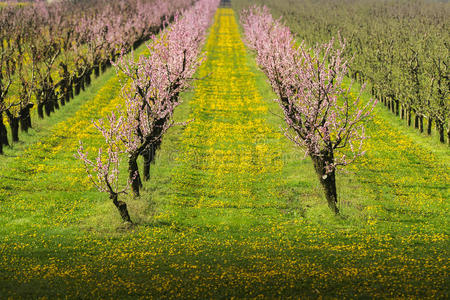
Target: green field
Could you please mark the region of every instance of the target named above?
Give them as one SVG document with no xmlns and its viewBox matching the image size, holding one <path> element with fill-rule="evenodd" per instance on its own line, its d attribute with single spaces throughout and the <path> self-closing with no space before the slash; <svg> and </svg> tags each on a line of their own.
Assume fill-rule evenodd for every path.
<svg viewBox="0 0 450 300">
<path fill-rule="evenodd" d="M 51 118 L 37 121 L 34 129 L 0 159 L 0 298 L 138 298 L 230 298 L 234 297 L 353 298 L 449 298 L 449 242 L 450 154 L 448 147 L 406 128 L 382 107 L 377 107 L 367 129 L 370 138 L 366 144 L 367 154 L 350 168 L 349 172 L 337 175 L 341 215 L 336 217 L 330 212 L 310 160 L 283 135 L 280 128 L 284 122 L 274 94 L 242 41 L 237 16 L 231 9 L 219 8 L 206 43 L 207 59 L 199 69 L 195 88 L 183 95 L 183 104 L 177 107 L 175 121 L 193 120 L 186 126 L 172 128 L 164 138 L 151 172 L 151 180 L 145 183 L 141 198 L 125 197 L 135 226 L 124 225 L 108 197 L 91 187 L 82 164 L 73 157 L 81 138 L 89 151 L 102 144 L 102 137 L 90 123 L 121 106 L 120 81 L 111 69 Z"/>
</svg>

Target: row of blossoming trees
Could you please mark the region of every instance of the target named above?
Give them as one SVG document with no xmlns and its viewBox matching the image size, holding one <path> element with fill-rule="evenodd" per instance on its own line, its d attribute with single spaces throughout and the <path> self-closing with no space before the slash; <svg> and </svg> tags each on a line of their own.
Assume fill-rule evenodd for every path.
<svg viewBox="0 0 450 300">
<path fill-rule="evenodd" d="M 21 6 L 15 5 L 8 5 L 0 7 L 0 154 L 2 154 L 4 145 L 10 145 L 7 124 L 13 142 L 19 141 L 19 129 L 26 132 L 32 125 L 30 110 L 35 107 L 40 118 L 48 116 L 71 99 L 89 84 L 93 73 L 97 76 L 118 57 L 122 51 L 129 51 L 159 31 L 164 21 L 173 17 L 177 10 L 190 6 L 193 1 L 173 0 L 138 0 L 106 1 L 80 0 L 82 1 L 56 1 L 49 3 L 42 1 Z"/>
<path fill-rule="evenodd" d="M 372 100 L 365 104 L 360 100 L 360 96 L 352 97 L 350 93 L 351 87 L 346 89 L 342 87 L 343 78 L 349 73 L 349 61 L 342 56 L 346 46 L 346 41 L 341 39 L 337 42 L 333 39 L 325 44 L 310 48 L 305 47 L 304 42 L 297 47 L 295 39 L 290 30 L 278 20 L 274 20 L 266 7 L 262 8 L 254 7 L 243 11 L 241 19 L 245 34 L 247 45 L 256 52 L 256 58 L 257 62 L 267 77 L 273 89 L 278 96 L 277 100 L 284 113 L 284 117 L 286 122 L 285 135 L 310 156 L 321 184 L 323 186 L 329 206 L 337 215 L 338 211 L 335 173 L 337 168 L 345 166 L 364 153 L 362 146 L 365 139 L 364 122 L 370 115 L 377 101 Z"/>
<path fill-rule="evenodd" d="M 196 69 L 206 56 L 200 52 L 206 33 L 218 4 L 218 0 L 201 0 L 181 15 L 176 15 L 173 23 L 158 36 L 154 36 L 146 45 L 149 51 L 149 56 L 141 56 L 136 61 L 132 56 L 121 55 L 115 64 L 118 71 L 126 75 L 128 81 L 123 83 L 122 93 L 125 100 L 124 109 L 111 113 L 107 120 L 98 120 L 94 125 L 101 132 L 105 139 L 104 146 L 98 149 L 98 156 L 91 161 L 82 144 L 78 150 L 78 157 L 84 162 L 86 169 L 92 181 L 99 190 L 108 193 L 111 199 L 125 222 L 131 222 L 126 203 L 117 197 L 126 192 L 130 186 L 135 196 L 139 196 L 142 181 L 137 159 L 141 156 L 144 161 L 144 179 L 148 180 L 150 164 L 154 158 L 155 150 L 159 145 L 164 134 L 171 126 L 176 125 L 172 120 L 173 111 L 180 103 L 180 93 L 190 86 Z M 120 164 L 125 158 L 128 163 L 128 178 L 127 183 L 122 183 L 119 176 Z"/>
<path fill-rule="evenodd" d="M 371 83 L 371 92 L 390 110 L 409 126 L 413 126 L 421 132 L 431 135 L 434 127 L 442 143 L 447 142 L 450 146 L 450 78 L 449 74 L 450 56 L 450 3 L 446 1 L 430 1 L 420 0 L 408 1 L 386 0 L 347 0 L 343 2 L 323 0 L 234 0 L 233 5 L 237 7 L 246 6 L 256 3 L 267 5 L 275 15 L 282 15 L 286 23 L 296 35 L 311 45 L 324 42 L 340 33 L 347 38 L 347 57 L 354 56 L 349 75 L 361 82 Z"/>
</svg>

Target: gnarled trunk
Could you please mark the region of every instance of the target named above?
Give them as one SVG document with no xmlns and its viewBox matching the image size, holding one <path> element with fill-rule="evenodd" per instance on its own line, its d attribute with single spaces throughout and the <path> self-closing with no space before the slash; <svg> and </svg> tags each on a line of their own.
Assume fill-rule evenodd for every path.
<svg viewBox="0 0 450 300">
<path fill-rule="evenodd" d="M 140 176 L 137 161 L 138 155 L 130 155 L 128 164 L 129 164 L 128 168 L 129 174 L 129 180 L 131 181 L 131 185 L 133 193 L 136 197 L 139 197 L 140 195 L 139 191 L 142 186 L 142 182 Z"/>
<path fill-rule="evenodd" d="M 107 63 L 105 62 L 104 61 L 101 65 L 101 72 L 104 73 L 106 71 L 107 67 Z"/>
<path fill-rule="evenodd" d="M 91 83 L 91 77 L 92 71 L 90 70 L 89 72 L 88 70 L 85 76 L 85 84 L 87 88 Z"/>
<path fill-rule="evenodd" d="M 323 149 L 320 153 L 320 155 L 310 155 L 312 159 L 316 173 L 322 186 L 324 190 L 327 201 L 330 208 L 335 214 L 339 214 L 339 210 L 337 206 L 337 196 L 336 183 L 335 172 L 334 170 L 326 174 L 326 166 L 333 163 L 334 161 L 333 151 L 329 149 Z"/>
<path fill-rule="evenodd" d="M 143 154 L 144 162 L 144 180 L 147 181 L 150 179 L 150 169 L 151 163 L 153 163 L 155 158 L 156 152 L 158 145 L 154 143 L 153 142 Z"/>
<path fill-rule="evenodd" d="M 407 122 L 408 126 L 411 126 L 412 121 L 411 118 L 412 118 L 411 115 L 411 108 L 408 108 L 408 112 L 407 110 L 408 114 L 408 118 Z"/>
<path fill-rule="evenodd" d="M 68 87 L 69 95 L 69 96 L 72 100 L 74 97 L 74 87 L 72 82 L 71 81 Z M 65 101 L 68 102 L 70 101 Z"/>
<path fill-rule="evenodd" d="M 53 107 L 54 108 L 53 113 L 55 109 L 58 109 L 59 111 L 60 105 L 59 107 L 58 96 L 57 98 L 56 94 L 53 93 L 52 97 Z"/>
<path fill-rule="evenodd" d="M 64 98 L 64 102 L 66 103 L 70 102 L 70 92 L 68 91 L 67 90 L 63 96 Z"/>
<path fill-rule="evenodd" d="M 143 174 L 144 180 L 147 181 L 150 179 L 150 174 L 151 156 L 151 149 L 146 149 L 148 150 L 144 151 L 143 156 L 144 163 Z"/>
<path fill-rule="evenodd" d="M 447 130 L 447 142 L 450 147 L 450 126 Z"/>
<path fill-rule="evenodd" d="M 61 95 L 63 96 L 59 98 L 61 106 L 65 106 L 66 102 L 65 101 L 66 99 L 64 95 Z"/>
<path fill-rule="evenodd" d="M 450 125 L 448 129 L 447 127 L 447 142 L 450 147 Z"/>
<path fill-rule="evenodd" d="M 100 74 L 100 65 L 97 64 L 94 68 L 94 72 L 96 79 Z"/>
<path fill-rule="evenodd" d="M 439 134 L 440 141 L 441 143 L 445 143 L 444 126 L 443 122 L 439 121 L 441 120 L 436 120 L 436 124 Z"/>
<path fill-rule="evenodd" d="M 28 104 L 20 110 L 19 117 L 20 115 L 20 122 L 21 130 L 25 132 L 28 132 L 28 129 L 32 127 L 31 125 L 31 121 L 30 110 L 34 105 L 33 103 L 30 103 Z"/>
<path fill-rule="evenodd" d="M 423 117 L 421 114 L 419 117 L 419 127 L 420 133 L 423 133 L 424 129 L 423 122 Z"/>
<path fill-rule="evenodd" d="M 75 95 L 79 95 L 81 88 L 81 80 L 80 78 L 76 78 L 75 81 Z"/>
<path fill-rule="evenodd" d="M 80 80 L 80 86 L 82 91 L 85 91 L 86 79 L 85 75 L 83 75 Z"/>
<path fill-rule="evenodd" d="M 50 116 L 53 111 L 54 111 L 53 102 L 48 99 L 46 99 L 44 104 L 45 112 L 47 116 Z"/>
<path fill-rule="evenodd" d="M 395 113 L 397 117 L 398 115 L 399 117 L 399 103 L 400 101 L 396 99 L 393 101 L 395 101 L 396 109 Z"/>
<path fill-rule="evenodd" d="M 432 119 L 430 116 L 428 119 L 427 134 L 430 135 L 431 135 L 432 123 Z"/>
<path fill-rule="evenodd" d="M 9 144 L 7 132 L 6 126 L 4 125 L 3 120 L 3 112 L 0 111 L 0 146 L 6 145 L 7 147 Z M 0 151 L 0 154 L 4 152 L 2 151 Z"/>
<path fill-rule="evenodd" d="M 110 199 L 111 199 L 118 210 L 121 217 L 124 222 L 132 223 L 131 219 L 129 215 L 126 203 L 122 201 L 118 200 L 118 194 L 114 193 L 115 194 L 110 194 Z"/>
<path fill-rule="evenodd" d="M 12 138 L 13 142 L 18 142 L 19 140 L 19 122 L 20 118 L 18 117 L 16 117 L 8 111 L 6 111 L 6 112 L 8 119 L 9 124 L 11 129 Z"/>
<path fill-rule="evenodd" d="M 43 102 L 39 102 L 37 105 L 37 109 L 39 118 L 42 119 L 44 118 L 44 114 L 43 107 L 44 109 L 44 104 Z"/>
<path fill-rule="evenodd" d="M 414 121 L 414 128 L 416 128 L 416 130 L 419 126 L 419 120 L 418 115 L 415 109 L 413 109 L 414 115 L 415 116 Z"/>
</svg>

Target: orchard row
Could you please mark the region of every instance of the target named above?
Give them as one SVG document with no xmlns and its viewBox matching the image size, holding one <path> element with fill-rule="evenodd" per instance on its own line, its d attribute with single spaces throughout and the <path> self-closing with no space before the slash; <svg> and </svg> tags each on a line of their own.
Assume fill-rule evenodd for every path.
<svg viewBox="0 0 450 300">
<path fill-rule="evenodd" d="M 0 8 L 0 155 L 4 145 L 10 145 L 6 124 L 9 123 L 11 137 L 13 142 L 19 141 L 19 128 L 26 132 L 32 125 L 30 111 L 35 106 L 40 119 L 48 116 L 71 99 L 89 84 L 93 73 L 97 76 L 109 66 L 120 54 L 128 52 L 158 32 L 175 15 L 176 11 L 190 6 L 192 1 L 173 0 L 169 1 L 156 0 L 99 1 L 84 0 L 75 2 L 69 1 L 56 1 L 49 4 L 43 1 L 20 6 L 8 5 Z"/>
<path fill-rule="evenodd" d="M 77 156 L 84 162 L 88 175 L 92 182 L 99 190 L 108 194 L 125 222 L 132 222 L 125 202 L 118 199 L 119 195 L 127 192 L 130 185 L 135 196 L 139 196 L 143 182 L 138 165 L 138 157 L 144 157 L 143 178 L 147 181 L 150 177 L 150 165 L 155 157 L 155 152 L 161 143 L 161 139 L 166 131 L 175 124 L 172 120 L 173 111 L 181 102 L 180 93 L 191 85 L 195 71 L 205 57 L 201 52 L 201 48 L 219 2 L 218 0 L 200 0 L 181 16 L 176 15 L 173 23 L 158 36 L 146 44 L 149 51 L 149 55 L 142 55 L 136 60 L 132 57 L 121 55 L 114 66 L 125 75 L 128 81 L 123 82 L 122 93 L 125 103 L 124 107 L 115 112 L 111 113 L 107 120 L 100 119 L 94 125 L 101 132 L 105 139 L 104 146 L 98 149 L 98 155 L 95 159 L 91 159 L 81 143 Z M 123 159 L 127 159 L 129 175 L 127 182 L 121 182 L 119 175 L 120 165 Z"/>
</svg>

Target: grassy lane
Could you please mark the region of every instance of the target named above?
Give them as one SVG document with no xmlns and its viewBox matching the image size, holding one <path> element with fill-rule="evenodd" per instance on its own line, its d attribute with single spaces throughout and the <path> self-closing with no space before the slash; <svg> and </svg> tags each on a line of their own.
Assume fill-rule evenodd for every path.
<svg viewBox="0 0 450 300">
<path fill-rule="evenodd" d="M 207 208 L 220 208 L 243 209 L 277 206 L 276 188 L 282 166 L 281 157 L 281 136 L 266 120 L 269 112 L 267 103 L 262 100 L 255 83 L 255 75 L 248 69 L 246 51 L 239 36 L 232 11 L 223 9 L 217 18 L 206 46 L 208 54 L 208 63 L 199 71 L 199 76 L 207 78 L 199 82 L 195 91 L 195 97 L 191 102 L 191 111 L 189 119 L 194 120 L 183 133 L 181 144 L 182 155 L 179 159 L 182 164 L 173 174 L 175 189 L 180 192 L 175 195 L 172 202 L 181 207 Z"/>
<path fill-rule="evenodd" d="M 284 122 L 276 115 L 280 113 L 270 89 L 242 43 L 234 12 L 230 9 L 219 9 L 205 46 L 209 56 L 197 74 L 205 79 L 197 82 L 197 88 L 184 96 L 185 103 L 176 109 L 176 121 L 193 120 L 188 126 L 174 128 L 165 136 L 151 175 L 152 179 L 145 189 L 140 200 L 129 199 L 131 216 L 139 225 L 130 230 L 123 229 L 116 211 L 108 198 L 89 187 L 79 163 L 72 158 L 79 138 L 85 140 L 88 147 L 96 145 L 102 140 L 89 125 L 90 119 L 100 117 L 120 103 L 116 78 L 111 80 L 73 116 L 56 125 L 50 134 L 2 167 L 0 211 L 0 294 L 5 297 L 129 298 L 182 298 L 279 297 L 311 298 L 326 297 L 355 297 L 448 298 L 448 225 L 448 184 L 449 172 L 440 156 L 435 156 L 399 130 L 384 124 L 377 115 L 369 127 L 371 137 L 367 157 L 353 167 L 353 173 L 339 176 L 342 218 L 334 218 L 328 209 L 310 162 L 281 135 L 279 128 Z"/>
</svg>

